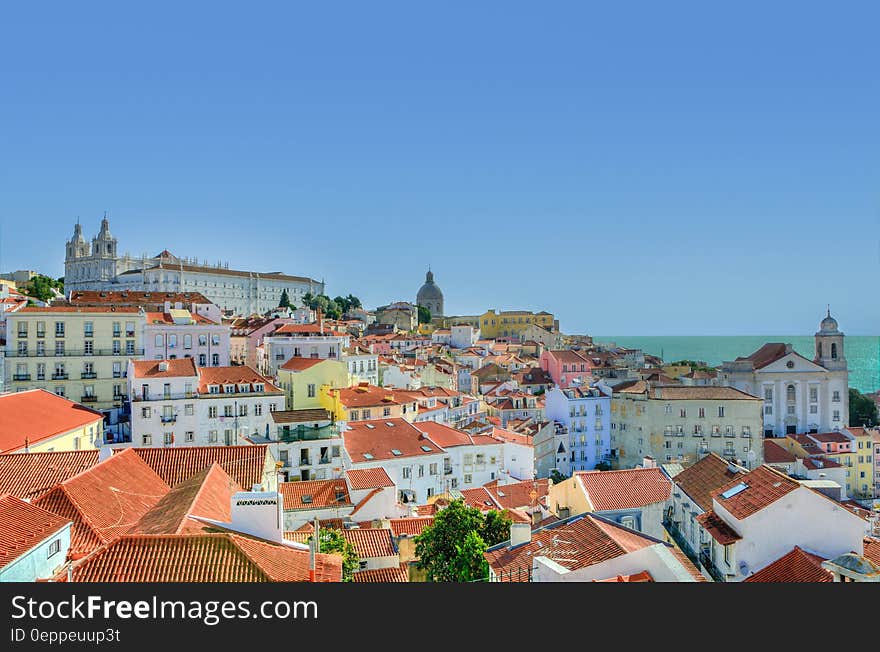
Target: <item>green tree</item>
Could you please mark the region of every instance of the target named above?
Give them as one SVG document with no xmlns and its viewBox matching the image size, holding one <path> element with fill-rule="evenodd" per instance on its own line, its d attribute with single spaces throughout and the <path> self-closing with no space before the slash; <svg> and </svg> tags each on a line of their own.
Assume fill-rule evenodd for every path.
<svg viewBox="0 0 880 652">
<path fill-rule="evenodd" d="M 29 282 L 27 288 L 23 290 L 23 294 L 33 297 L 42 301 L 47 301 L 55 297 L 55 295 L 52 290 L 56 289 L 63 293 L 63 283 L 60 279 L 56 279 L 40 274 L 33 277 Z"/>
<path fill-rule="evenodd" d="M 338 554 L 342 556 L 342 582 L 351 582 L 353 574 L 358 567 L 360 559 L 353 545 L 345 539 L 342 533 L 337 529 L 321 527 L 319 534 L 319 553 Z"/>
<path fill-rule="evenodd" d="M 853 388 L 849 388 L 849 425 L 853 427 L 860 427 L 867 426 L 872 427 L 880 424 L 877 405 L 871 398 L 862 394 L 857 390 Z"/>
<path fill-rule="evenodd" d="M 489 547 L 510 539 L 510 528 L 512 520 L 507 511 L 504 511 L 491 511 L 485 514 L 483 527 L 480 533 L 482 538 L 487 546 Z"/>
<path fill-rule="evenodd" d="M 550 473 L 549 477 L 553 484 L 557 484 L 569 478 L 563 474 L 556 469 L 552 469 Z"/>
<path fill-rule="evenodd" d="M 359 298 L 351 294 L 349 294 L 346 298 L 348 302 L 348 309 L 362 308 L 362 304 Z"/>
<path fill-rule="evenodd" d="M 421 324 L 426 324 L 431 323 L 432 316 L 430 310 L 424 306 L 418 305 L 418 322 Z"/>
<path fill-rule="evenodd" d="M 425 529 L 423 533 L 415 538 L 418 567 L 427 571 L 427 580 L 435 582 L 451 582 L 468 581 L 488 575 L 473 575 L 481 571 L 486 544 L 479 533 L 483 530 L 484 516 L 480 511 L 466 505 L 462 499 L 455 499 L 436 515 L 433 524 Z"/>
<path fill-rule="evenodd" d="M 283 308 L 287 308 L 291 306 L 289 296 L 285 288 L 282 293 L 279 304 L 279 307 Z"/>
</svg>

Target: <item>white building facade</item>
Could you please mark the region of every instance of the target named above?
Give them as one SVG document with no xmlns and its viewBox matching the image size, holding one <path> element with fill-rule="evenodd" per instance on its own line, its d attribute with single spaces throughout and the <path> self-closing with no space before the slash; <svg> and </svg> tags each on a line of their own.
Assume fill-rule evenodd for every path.
<svg viewBox="0 0 880 652">
<path fill-rule="evenodd" d="M 568 466 L 566 470 L 570 473 L 579 470 L 593 470 L 598 462 L 607 461 L 611 453 L 610 429 L 611 397 L 598 388 L 581 388 L 575 387 L 564 389 L 555 387 L 546 393 L 545 412 L 547 418 L 560 424 L 567 432 Z"/>
</svg>

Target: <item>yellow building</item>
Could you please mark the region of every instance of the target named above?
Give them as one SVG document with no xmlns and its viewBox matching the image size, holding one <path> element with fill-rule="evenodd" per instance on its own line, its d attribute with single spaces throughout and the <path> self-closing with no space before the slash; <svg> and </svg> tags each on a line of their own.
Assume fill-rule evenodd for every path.
<svg viewBox="0 0 880 652">
<path fill-rule="evenodd" d="M 536 313 L 529 311 L 502 311 L 498 313 L 494 310 L 490 310 L 479 317 L 479 325 L 481 337 L 491 339 L 502 337 L 512 337 L 521 340 L 525 332 L 533 323 L 549 330 L 558 330 L 558 326 L 552 314 L 544 311 Z"/>
<path fill-rule="evenodd" d="M 343 389 L 328 388 L 321 392 L 321 406 L 330 411 L 335 421 L 356 421 L 389 418 L 402 418 L 412 423 L 418 413 L 418 403 L 409 396 L 407 392 L 396 392 L 392 389 L 374 386 L 363 383 Z"/>
<path fill-rule="evenodd" d="M 49 307 L 26 307 L 7 316 L 6 370 L 6 387 L 14 392 L 22 389 L 41 388 L 102 411 L 111 411 L 122 406 L 122 400 L 126 393 L 125 374 L 129 358 L 140 358 L 144 353 L 141 340 L 144 315 L 138 307 L 96 307 L 53 306 Z"/>
<path fill-rule="evenodd" d="M 825 454 L 828 458 L 836 461 L 846 469 L 846 492 L 850 497 L 859 498 L 874 498 L 874 467 L 872 451 L 873 444 L 871 432 L 859 427 L 849 427 L 842 433 L 851 435 L 850 451 L 842 451 L 842 446 L 837 447 L 839 452 L 830 452 Z M 812 436 L 816 438 L 822 438 L 821 434 Z"/>
<path fill-rule="evenodd" d="M 99 448 L 103 442 L 103 417 L 101 413 L 42 389 L 0 394 L 0 454 L 13 453 L 61 452 Z"/>
<path fill-rule="evenodd" d="M 351 380 L 347 364 L 338 360 L 295 357 L 289 360 L 278 369 L 278 381 L 286 396 L 287 410 L 315 409 L 323 407 L 322 395 L 328 388 L 345 388 L 350 386 Z"/>
</svg>

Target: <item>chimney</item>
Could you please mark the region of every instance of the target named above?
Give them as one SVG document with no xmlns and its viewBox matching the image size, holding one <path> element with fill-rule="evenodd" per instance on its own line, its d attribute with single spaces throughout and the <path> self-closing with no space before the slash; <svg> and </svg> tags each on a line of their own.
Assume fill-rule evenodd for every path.
<svg viewBox="0 0 880 652">
<path fill-rule="evenodd" d="M 646 456 L 643 458 L 642 467 L 645 468 L 656 468 L 656 463 L 654 459 L 650 456 Z"/>
<path fill-rule="evenodd" d="M 531 542 L 531 523 L 525 523 L 513 522 L 510 527 L 510 547 L 513 547 Z"/>
<path fill-rule="evenodd" d="M 323 315 L 322 311 L 320 307 L 318 307 L 317 310 L 317 319 L 319 327 L 319 331 L 322 336 L 323 334 Z"/>
</svg>

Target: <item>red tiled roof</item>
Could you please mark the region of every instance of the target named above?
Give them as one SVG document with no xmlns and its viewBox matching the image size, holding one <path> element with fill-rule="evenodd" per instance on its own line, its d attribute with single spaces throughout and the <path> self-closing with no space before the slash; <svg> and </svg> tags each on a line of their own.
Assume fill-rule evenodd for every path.
<svg viewBox="0 0 880 652">
<path fill-rule="evenodd" d="M 764 462 L 770 464 L 787 464 L 796 462 L 796 457 L 785 448 L 770 439 L 763 440 L 764 452 Z"/>
<path fill-rule="evenodd" d="M 22 308 L 19 312 L 24 313 L 74 313 L 81 314 L 114 313 L 139 314 L 140 308 L 136 307 L 122 306 L 83 306 L 61 305 L 39 307 L 35 306 Z"/>
<path fill-rule="evenodd" d="M 735 542 L 743 538 L 738 534 L 722 519 L 711 509 L 698 515 L 696 519 L 708 533 L 711 536 L 721 545 L 727 545 Z"/>
<path fill-rule="evenodd" d="M 170 486 L 176 485 L 217 462 L 230 477 L 245 490 L 249 490 L 255 485 L 262 484 L 268 449 L 267 445 L 248 446 L 161 447 L 131 449 L 139 456 Z"/>
<path fill-rule="evenodd" d="M 654 582 L 653 576 L 646 570 L 638 573 L 627 575 L 618 575 L 614 577 L 598 580 L 591 580 L 594 582 L 610 583 L 611 582 L 622 583 L 627 582 L 631 583 L 646 582 Z"/>
<path fill-rule="evenodd" d="M 864 557 L 876 565 L 880 566 L 880 539 L 873 537 L 864 537 Z"/>
<path fill-rule="evenodd" d="M 383 468 L 379 467 L 378 468 L 360 469 L 349 469 L 346 473 L 351 490 L 359 490 L 394 486 L 394 483 Z"/>
<path fill-rule="evenodd" d="M 70 521 L 44 509 L 26 502 L 16 497 L 7 494 L 0 496 L 0 570 L 46 539 L 58 532 L 67 525 Z M 64 559 L 58 559 L 59 565 Z"/>
<path fill-rule="evenodd" d="M 667 500 L 671 493 L 671 484 L 659 467 L 631 469 L 613 471 L 580 471 L 575 474 L 587 493 L 595 511 L 600 511 L 634 508 Z"/>
<path fill-rule="evenodd" d="M 413 425 L 401 418 L 391 418 L 384 420 L 349 422 L 349 429 L 344 432 L 344 444 L 347 452 L 353 463 L 437 454 L 444 451 L 429 440 Z M 393 450 L 399 451 L 402 455 L 394 455 Z"/>
<path fill-rule="evenodd" d="M 655 540 L 635 532 L 610 523 L 588 513 L 580 517 L 559 522 L 532 532 L 531 542 L 512 547 L 506 542 L 487 550 L 484 555 L 500 581 L 527 581 L 528 571 L 533 565 L 533 557 L 544 556 L 570 570 L 585 568 L 657 544 Z"/>
<path fill-rule="evenodd" d="M 98 449 L 62 452 L 21 453 L 0 455 L 0 494 L 8 493 L 20 498 L 34 500 L 58 484 L 71 477 L 76 475 L 98 463 L 99 453 Z"/>
<path fill-rule="evenodd" d="M 128 532 L 169 490 L 168 485 L 130 448 L 110 457 L 78 475 L 66 480 L 36 500 L 34 504 L 73 521 L 70 552 L 71 558 L 89 552 L 101 544 L 107 543 Z"/>
<path fill-rule="evenodd" d="M 103 414 L 43 389 L 35 389 L 21 392 L 12 392 L 0 395 L 0 413 L 3 417 L 0 421 L 0 453 L 13 452 L 23 449 L 26 444 L 31 445 L 91 424 L 95 423 L 100 435 L 103 431 Z M 83 441 L 82 445 L 88 445 L 89 441 Z"/>
<path fill-rule="evenodd" d="M 296 357 L 292 357 L 283 364 L 280 369 L 289 371 L 300 372 L 327 361 L 329 359 Z M 334 360 L 332 362 L 338 362 L 340 361 Z"/>
<path fill-rule="evenodd" d="M 549 481 L 546 479 L 529 480 L 501 485 L 496 480 L 484 485 L 495 501 L 504 509 L 530 508 L 549 493 Z M 531 494 L 534 490 L 537 494 L 533 502 Z"/>
<path fill-rule="evenodd" d="M 431 421 L 426 421 L 422 422 L 417 422 L 413 424 L 416 428 L 426 435 L 433 443 L 442 448 L 473 445 L 474 443 L 473 439 L 468 433 L 458 430 L 447 425 Z M 487 443 L 501 443 L 496 441 L 491 441 Z"/>
<path fill-rule="evenodd" d="M 497 503 L 492 495 L 486 487 L 475 487 L 477 488 L 464 489 L 460 491 L 466 505 L 473 507 L 482 511 L 499 510 L 503 508 Z"/>
<path fill-rule="evenodd" d="M 394 567 L 368 570 L 353 573 L 352 578 L 352 582 L 391 583 L 408 582 L 408 565 L 404 563 Z"/>
<path fill-rule="evenodd" d="M 302 510 L 343 507 L 351 507 L 352 503 L 346 482 L 340 478 L 339 479 L 325 480 L 286 482 L 279 484 L 279 492 L 283 495 L 284 510 Z"/>
<path fill-rule="evenodd" d="M 755 369 L 760 369 L 783 357 L 787 354 L 785 343 L 767 343 L 747 357 L 739 357 L 736 361 L 743 361 L 748 360 L 752 362 Z"/>
<path fill-rule="evenodd" d="M 432 525 L 434 520 L 434 516 L 422 516 L 418 517 L 412 517 L 393 519 L 389 521 L 392 534 L 397 537 L 404 536 L 408 536 L 413 537 L 422 534 L 426 528 Z"/>
<path fill-rule="evenodd" d="M 70 294 L 69 301 L 72 305 L 97 305 L 112 304 L 118 306 L 124 305 L 141 306 L 155 306 L 164 305 L 165 300 L 173 304 L 180 302 L 184 304 L 211 304 L 214 303 L 198 292 L 183 292 L 179 293 L 159 292 L 105 291 L 74 291 Z"/>
<path fill-rule="evenodd" d="M 806 469 L 811 470 L 816 470 L 828 468 L 838 468 L 842 466 L 838 461 L 824 457 L 810 457 L 802 459 L 802 462 Z"/>
<path fill-rule="evenodd" d="M 189 518 L 190 515 L 199 516 L 226 523 L 231 522 L 231 499 L 233 494 L 243 489 L 231 479 L 215 461 L 212 465 L 171 489 L 151 510 L 144 514 L 129 534 L 188 534 L 202 532 L 206 524 Z"/>
<path fill-rule="evenodd" d="M 702 510 L 707 511 L 712 508 L 712 492 L 718 488 L 727 484 L 733 480 L 743 478 L 747 471 L 738 469 L 730 471 L 731 464 L 716 454 L 711 452 L 710 454 L 683 470 L 674 477 L 673 482 L 683 490 Z"/>
<path fill-rule="evenodd" d="M 796 545 L 791 551 L 747 578 L 743 581 L 748 582 L 833 582 L 833 574 L 821 566 L 824 558 L 805 551 Z"/>
<path fill-rule="evenodd" d="M 841 432 L 826 432 L 824 433 L 814 433 L 807 435 L 812 439 L 821 443 L 850 443 L 852 440 Z"/>
<path fill-rule="evenodd" d="M 348 409 L 368 407 L 397 405 L 408 401 L 399 396 L 396 396 L 394 390 L 389 388 L 373 386 L 363 383 L 356 386 L 346 388 L 329 390 L 332 394 L 337 394 L 341 403 Z"/>
<path fill-rule="evenodd" d="M 243 384 L 249 385 L 248 392 L 254 392 L 253 384 L 263 384 L 265 393 L 282 393 L 281 389 L 274 385 L 271 380 L 263 376 L 247 365 L 240 365 L 236 366 L 216 367 L 203 367 L 199 369 L 199 393 L 209 395 L 209 385 L 217 385 L 221 394 L 225 393 L 225 384 L 235 385 L 235 392 L 238 393 L 238 386 Z"/>
<path fill-rule="evenodd" d="M 712 492 L 712 497 L 738 520 L 748 517 L 766 507 L 787 494 L 802 486 L 796 481 L 767 465 L 763 465 L 740 478 L 735 479 Z M 720 495 L 741 482 L 747 485 L 745 489 L 728 498 L 724 498 Z"/>
<path fill-rule="evenodd" d="M 125 536 L 97 551 L 73 566 L 73 582 L 268 582 L 273 581 L 304 582 L 309 580 L 309 552 L 240 535 L 226 532 L 222 533 L 179 535 L 139 535 Z M 318 553 L 316 557 L 316 581 L 340 582 L 342 573 L 340 556 Z"/>
<path fill-rule="evenodd" d="M 148 325 L 152 324 L 173 325 L 177 323 L 171 313 L 150 311 L 144 313 L 145 320 Z M 219 325 L 218 323 L 198 313 L 187 311 L 188 312 L 193 324 L 198 324 Z"/>
<path fill-rule="evenodd" d="M 132 361 L 133 365 L 133 378 L 156 378 L 179 377 L 196 377 L 198 374 L 193 358 L 183 358 L 181 359 L 159 360 L 140 360 Z M 160 369 L 161 364 L 164 370 Z"/>
<path fill-rule="evenodd" d="M 390 529 L 366 528 L 352 528 L 340 530 L 347 541 L 353 545 L 360 559 L 394 556 L 398 555 L 391 540 L 392 533 Z"/>
</svg>

